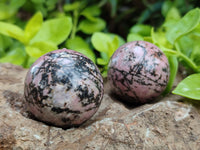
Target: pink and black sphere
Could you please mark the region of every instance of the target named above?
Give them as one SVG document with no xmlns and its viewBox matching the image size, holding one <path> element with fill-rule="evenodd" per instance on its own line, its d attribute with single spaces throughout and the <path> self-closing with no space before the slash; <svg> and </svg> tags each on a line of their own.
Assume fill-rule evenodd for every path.
<svg viewBox="0 0 200 150">
<path fill-rule="evenodd" d="M 34 115 L 37 119 L 52 125 L 60 127 L 67 128 L 80 125 L 92 117 L 98 109 L 100 105 L 103 95 L 103 80 L 101 74 L 99 70 L 96 66 L 90 59 L 79 53 L 72 50 L 64 49 L 53 51 L 40 57 L 32 66 L 29 70 L 26 77 L 25 83 L 24 93 L 26 101 L 26 107 L 29 112 Z"/>
<path fill-rule="evenodd" d="M 143 41 L 136 41 L 130 42 L 125 44 L 118 48 L 112 56 L 109 63 L 108 78 L 109 83 L 111 86 L 112 93 L 118 95 L 122 101 L 124 101 L 135 104 L 140 104 L 150 102 L 160 95 L 165 89 L 168 83 L 169 75 L 169 65 L 168 60 L 164 53 L 156 46 L 151 43 Z"/>
</svg>

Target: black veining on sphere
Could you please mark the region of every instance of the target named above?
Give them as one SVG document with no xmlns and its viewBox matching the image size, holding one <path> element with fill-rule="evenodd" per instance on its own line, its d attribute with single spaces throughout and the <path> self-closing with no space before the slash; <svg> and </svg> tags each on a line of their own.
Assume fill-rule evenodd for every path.
<svg viewBox="0 0 200 150">
<path fill-rule="evenodd" d="M 168 81 L 167 79 L 163 81 L 159 80 L 162 78 L 162 74 L 163 74 L 167 76 L 168 79 L 168 75 L 166 75 L 169 71 L 168 69 L 169 67 L 162 68 L 162 73 L 161 75 L 157 74 L 155 68 L 160 64 L 155 63 L 155 59 L 159 59 L 163 54 L 159 50 L 154 48 L 156 50 L 155 51 L 152 56 L 153 58 L 153 63 L 151 62 L 149 63 L 149 58 L 146 58 L 147 52 L 146 48 L 143 46 L 138 42 L 134 45 L 141 47 L 143 52 L 143 56 L 142 54 L 140 61 L 139 59 L 139 63 L 134 63 L 136 57 L 133 52 L 128 52 L 133 54 L 127 56 L 123 61 L 128 63 L 126 64 L 135 64 L 129 66 L 129 71 L 121 70 L 116 67 L 115 68 L 116 64 L 109 66 L 109 80 L 113 82 L 112 83 L 119 93 L 120 97 L 121 96 L 128 101 L 134 100 L 136 103 L 140 103 L 140 99 L 137 95 L 137 94 L 134 90 L 131 90 L 131 85 L 136 82 L 137 83 L 146 86 L 151 86 L 152 89 L 152 84 L 155 84 L 155 89 L 153 89 L 156 93 L 160 93 L 158 86 L 159 87 L 164 87 L 167 85 Z M 120 87 L 116 85 L 116 82 L 121 83 L 126 89 L 122 91 Z M 132 91 L 133 97 L 130 97 L 127 93 L 130 91 Z M 152 76 L 156 77 L 156 79 L 149 77 L 148 74 Z M 144 69 L 145 74 L 141 73 L 142 69 Z M 153 99 L 153 97 L 152 97 L 147 100 L 149 100 Z M 152 62 L 152 58 L 150 58 L 150 62 L 151 60 Z M 126 47 L 123 48 L 126 50 Z M 155 56 L 158 58 L 154 58 Z M 131 63 L 127 62 L 131 61 Z M 135 88 L 137 88 L 136 85 Z M 122 53 L 124 52 L 119 52 Z"/>
<path fill-rule="evenodd" d="M 34 105 L 36 104 L 41 107 L 51 107 L 53 112 L 58 113 L 66 112 L 71 113 L 79 114 L 82 112 L 74 110 L 71 110 L 67 108 L 59 108 L 51 106 L 53 104 L 44 103 L 48 99 L 52 99 L 51 93 L 53 89 L 51 89 L 52 86 L 56 86 L 57 84 L 65 86 L 65 91 L 75 88 L 74 92 L 75 91 L 80 98 L 82 106 L 87 106 L 88 104 L 95 103 L 95 108 L 99 106 L 101 101 L 102 89 L 102 84 L 101 76 L 100 72 L 96 69 L 94 65 L 86 65 L 86 63 L 93 64 L 93 62 L 89 59 L 80 55 L 74 54 L 65 51 L 61 53 L 50 53 L 46 55 L 43 62 L 40 67 L 35 67 L 34 71 L 31 73 L 32 77 L 32 81 L 27 85 L 25 85 L 25 89 L 27 93 L 25 96 L 26 100 Z M 96 87 L 99 91 L 97 95 L 94 95 L 94 90 L 93 92 L 92 88 L 90 93 L 87 86 L 79 85 L 78 87 L 73 87 L 72 79 L 74 78 L 74 74 L 84 80 L 91 80 L 91 82 L 95 83 Z M 33 83 L 35 77 L 41 73 L 42 78 L 39 83 L 39 86 Z M 62 59 L 68 59 L 70 63 L 62 63 Z M 43 95 L 45 89 L 48 95 Z M 65 58 L 67 54 L 69 57 Z"/>
<path fill-rule="evenodd" d="M 162 71 L 167 73 L 168 71 L 169 70 L 165 67 L 166 68 L 162 68 Z"/>
<path fill-rule="evenodd" d="M 54 107 L 51 109 L 54 113 L 55 112 L 58 114 L 63 112 L 76 114 L 80 114 L 82 112 L 78 111 L 75 111 L 71 110 L 68 108 L 63 108 L 63 109 L 58 107 Z"/>
<path fill-rule="evenodd" d="M 126 56 L 125 61 L 134 61 L 134 60 L 136 57 L 134 53 L 135 52 L 130 52 L 130 50 Z M 122 53 L 121 51 L 120 53 Z"/>
<path fill-rule="evenodd" d="M 70 117 L 63 117 L 61 118 L 61 122 L 65 123 L 67 126 L 62 127 L 65 129 L 70 127 L 70 125 L 74 126 L 74 127 L 77 125 L 73 125 L 73 120 L 80 118 L 79 117 L 79 115 L 75 114 L 73 114 L 72 117 L 68 118 Z"/>
<path fill-rule="evenodd" d="M 63 121 L 61 122 L 67 123 L 68 121 L 68 123 L 72 121 L 70 120 L 72 119 L 68 118 L 63 117 L 61 120 Z"/>
<path fill-rule="evenodd" d="M 95 98 L 94 92 L 91 88 L 89 91 L 88 86 L 90 85 L 85 86 L 87 85 L 80 85 L 73 91 L 78 92 L 78 96 L 80 99 L 80 103 L 81 101 L 82 106 L 86 106 L 92 103 L 95 103 L 95 105 L 97 108 L 100 104 L 100 99 L 101 93 L 99 93 Z"/>
</svg>

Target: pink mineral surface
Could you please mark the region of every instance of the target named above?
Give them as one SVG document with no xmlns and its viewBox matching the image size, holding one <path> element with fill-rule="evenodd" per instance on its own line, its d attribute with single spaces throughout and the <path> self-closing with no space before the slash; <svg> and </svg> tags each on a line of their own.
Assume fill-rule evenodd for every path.
<svg viewBox="0 0 200 150">
<path fill-rule="evenodd" d="M 154 99 L 161 94 L 166 87 L 168 82 L 169 76 L 169 67 L 168 60 L 162 51 L 156 46 L 148 42 L 142 41 L 136 41 L 127 43 L 116 50 L 111 59 L 109 63 L 108 78 L 110 84 L 113 92 L 114 93 L 120 96 L 127 101 L 134 103 L 143 103 L 148 102 Z"/>
<path fill-rule="evenodd" d="M 103 80 L 101 75 L 98 69 L 92 61 L 83 55 L 74 51 L 65 49 L 55 50 L 57 51 L 50 52 L 40 57 L 32 66 L 29 70 L 26 77 L 25 81 L 24 96 L 25 94 L 26 104 L 27 110 L 31 112 L 37 119 L 48 123 L 52 125 L 63 127 L 67 127 L 76 126 L 81 124 L 87 120 L 92 117 L 97 110 L 101 102 L 103 95 Z"/>
</svg>

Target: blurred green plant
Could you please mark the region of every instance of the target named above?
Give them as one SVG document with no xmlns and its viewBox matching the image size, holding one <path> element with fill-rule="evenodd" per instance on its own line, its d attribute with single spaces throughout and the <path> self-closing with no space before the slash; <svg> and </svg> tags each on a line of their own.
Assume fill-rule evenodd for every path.
<svg viewBox="0 0 200 150">
<path fill-rule="evenodd" d="M 0 20 L 4 20 L 8 19 L 12 17 L 18 12 L 19 8 L 23 6 L 26 0 L 1 0 L 0 5 Z"/>
<path fill-rule="evenodd" d="M 13 45 L 19 45 L 14 47 L 4 48 L 0 51 L 0 62 L 9 62 L 14 64 L 21 65 L 24 67 L 29 67 L 37 58 L 45 53 L 54 50 L 59 48 L 57 47 L 66 47 L 75 50 L 84 54 L 89 57 L 92 61 L 96 62 L 95 52 L 91 46 L 90 43 L 91 34 L 95 32 L 102 31 L 106 26 L 106 22 L 99 17 L 101 13 L 101 9 L 98 5 L 94 5 L 88 6 L 88 0 L 78 1 L 71 3 L 66 3 L 63 7 L 64 12 L 57 13 L 56 19 L 48 19 L 44 21 L 42 20 L 46 13 L 40 9 L 36 9 L 41 11 L 37 13 L 25 24 L 24 31 L 21 25 L 19 26 L 9 23 L 5 21 L 0 23 L 0 32 L 3 36 L 1 41 L 5 40 L 4 35 L 13 39 L 9 39 L 14 43 L 19 43 Z M 41 8 L 45 7 L 44 4 L 47 5 L 46 1 L 30 0 L 32 1 L 25 2 L 23 8 L 29 8 L 29 5 L 33 4 L 34 7 Z M 80 31 L 88 37 L 89 41 L 86 41 L 80 36 L 76 34 Z M 18 62 L 16 58 L 21 55 L 22 56 Z M 51 0 L 51 4 L 55 3 L 55 0 Z M 70 34 L 70 39 L 66 40 Z M 73 26 L 71 25 L 73 21 Z M 65 42 L 65 45 L 62 43 Z M 42 6 L 38 7 L 37 6 Z"/>
<path fill-rule="evenodd" d="M 65 46 L 66 44 L 66 47 L 70 49 L 75 50 L 85 55 L 89 58 L 94 62 L 96 62 L 96 59 L 94 51 L 92 49 L 88 43 L 89 42 L 86 42 L 83 38 L 79 36 L 75 36 L 73 39 L 69 39 L 67 40 Z"/>
<path fill-rule="evenodd" d="M 74 1 L 76 2 L 65 4 L 63 8 L 66 14 L 72 16 L 73 24 L 71 35 L 69 40 L 67 40 L 65 45 L 67 48 L 75 50 L 82 53 L 87 56 L 94 62 L 96 62 L 95 52 L 93 50 L 90 46 L 90 42 L 86 42 L 82 37 L 77 35 L 77 32 L 81 31 L 84 34 L 86 34 L 86 37 L 91 37 L 89 35 L 93 34 L 95 32 L 102 31 L 106 26 L 106 22 L 102 19 L 100 18 L 101 10 L 99 6 L 97 5 L 89 5 L 88 7 L 88 2 L 86 1 Z"/>
<path fill-rule="evenodd" d="M 103 76 L 106 77 L 107 75 L 108 65 L 110 58 L 114 52 L 115 52 L 117 48 L 125 43 L 125 42 L 122 37 L 118 36 L 120 35 L 110 34 L 112 33 L 95 32 L 92 36 L 91 40 L 92 44 L 97 51 L 100 52 L 100 56 L 101 57 L 97 58 L 97 64 L 101 66 L 103 66 L 101 70 Z"/>
<path fill-rule="evenodd" d="M 45 18 L 49 16 L 50 13 L 56 11 L 56 8 L 58 4 L 62 2 L 61 0 L 24 0 L 26 1 L 22 7 L 22 9 L 30 13 L 41 12 L 43 16 L 44 18 L 45 16 Z"/>
<path fill-rule="evenodd" d="M 38 57 L 50 51 L 58 49 L 58 45 L 64 41 L 65 41 L 68 36 L 69 36 L 72 26 L 72 22 L 70 17 L 63 17 L 54 19 L 50 19 L 43 22 L 43 18 L 41 13 L 39 12 L 38 12 L 28 21 L 26 25 L 24 30 L 17 26 L 13 24 L 4 22 L 0 22 L 0 34 L 10 37 L 18 41 L 19 44 L 13 48 L 11 47 L 10 49 L 4 57 L 0 58 L 0 62 L 10 62 L 14 64 L 21 65 L 25 67 L 29 67 Z M 7 52 L 2 50 L 2 54 Z M 1 39 L 4 40 L 5 36 Z M 19 57 L 21 59 L 15 59 Z"/>
</svg>

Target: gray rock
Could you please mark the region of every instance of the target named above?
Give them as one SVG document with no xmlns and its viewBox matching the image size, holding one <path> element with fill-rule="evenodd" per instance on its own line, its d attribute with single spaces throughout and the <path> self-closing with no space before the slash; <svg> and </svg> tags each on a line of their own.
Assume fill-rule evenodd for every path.
<svg viewBox="0 0 200 150">
<path fill-rule="evenodd" d="M 164 97 L 160 97 L 156 102 L 135 107 L 124 104 L 115 97 L 109 95 L 109 85 L 105 85 L 105 94 L 101 105 L 97 113 L 89 120 L 84 124 L 77 128 L 72 128 L 65 130 L 56 127 L 52 127 L 33 119 L 31 115 L 27 113 L 24 107 L 24 100 L 23 96 L 24 80 L 27 70 L 19 67 L 8 64 L 0 64 L 0 150 L 64 150 L 62 149 L 71 150 L 130 150 L 134 149 L 149 150 L 196 150 L 200 149 L 200 118 L 198 110 L 199 104 L 195 107 L 190 103 L 183 102 L 182 97 L 173 95 L 168 95 Z"/>
</svg>

